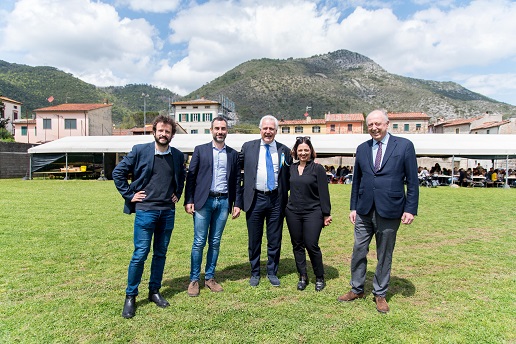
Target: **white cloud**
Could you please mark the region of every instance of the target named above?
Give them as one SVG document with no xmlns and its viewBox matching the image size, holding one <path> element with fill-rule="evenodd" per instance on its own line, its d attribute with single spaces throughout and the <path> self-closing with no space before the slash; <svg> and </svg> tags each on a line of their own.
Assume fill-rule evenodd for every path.
<svg viewBox="0 0 516 344">
<path fill-rule="evenodd" d="M 510 73 L 506 74 L 497 74 L 477 75 L 466 77 L 460 83 L 465 87 L 473 91 L 489 97 L 497 97 L 497 100 L 506 102 L 514 104 L 514 94 L 516 94 L 516 73 Z"/>
<path fill-rule="evenodd" d="M 180 0 L 117 0 L 114 4 L 119 5 L 126 6 L 135 11 L 150 12 L 160 13 L 164 13 L 176 10 L 180 4 Z"/>
<path fill-rule="evenodd" d="M 467 87 L 475 84 L 475 76 L 487 78 L 492 86 L 481 93 L 495 97 L 504 92 L 501 87 L 512 92 L 516 87 L 514 64 L 506 64 L 516 59 L 516 40 L 512 37 L 516 29 L 516 2 L 505 0 L 441 0 L 437 2 L 422 0 L 403 2 L 383 0 L 370 1 L 360 0 L 294 0 L 288 1 L 262 0 L 31 0 L 9 0 L 9 4 L 2 3 L 2 17 L 0 21 L 0 55 L 2 59 L 11 58 L 10 62 L 54 66 L 99 86 L 130 83 L 148 83 L 186 94 L 248 60 L 262 58 L 301 58 L 342 49 L 354 51 L 371 58 L 391 73 L 427 79 L 457 81 Z M 162 21 L 164 17 L 169 21 L 168 33 Z M 470 74 L 472 78 L 463 78 L 459 73 Z M 132 18 L 121 17 L 120 13 L 128 13 Z M 414 8 L 427 8 L 413 13 Z M 515 95 L 510 103 L 516 104 Z"/>
<path fill-rule="evenodd" d="M 104 82 L 131 79 L 138 75 L 145 75 L 156 49 L 160 44 L 157 34 L 153 26 L 143 19 L 132 20 L 127 18 L 120 18 L 114 7 L 103 3 L 86 0 L 73 0 L 58 2 L 50 0 L 19 0 L 9 17 L 7 25 L 1 31 L 4 40 L 0 49 L 0 53 L 18 54 L 21 61 L 16 62 L 34 65 L 51 65 L 77 75 L 87 75 L 89 80 L 99 86 L 104 86 Z M 106 75 L 112 76 L 106 79 Z"/>
</svg>

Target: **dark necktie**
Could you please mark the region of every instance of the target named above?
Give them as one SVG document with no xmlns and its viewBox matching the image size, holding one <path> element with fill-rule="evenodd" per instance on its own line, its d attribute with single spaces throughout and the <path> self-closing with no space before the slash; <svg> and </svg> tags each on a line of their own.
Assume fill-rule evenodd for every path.
<svg viewBox="0 0 516 344">
<path fill-rule="evenodd" d="M 378 146 L 377 155 L 376 153 L 374 168 L 375 172 L 376 172 L 380 169 L 382 156 L 382 143 L 383 142 L 379 141 L 377 142 Z"/>
<path fill-rule="evenodd" d="M 266 152 L 266 162 L 267 182 L 267 186 L 268 190 L 273 190 L 275 187 L 275 183 L 274 170 L 273 165 L 272 156 L 270 152 L 270 146 L 269 144 L 265 144 Z"/>
</svg>

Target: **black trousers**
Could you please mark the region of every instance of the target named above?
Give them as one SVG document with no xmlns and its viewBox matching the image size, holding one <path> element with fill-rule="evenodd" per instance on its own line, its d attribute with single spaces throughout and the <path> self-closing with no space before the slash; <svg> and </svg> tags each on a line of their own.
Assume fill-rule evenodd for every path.
<svg viewBox="0 0 516 344">
<path fill-rule="evenodd" d="M 285 214 L 293 248 L 293 252 L 297 269 L 299 274 L 307 274 L 306 263 L 306 253 L 307 251 L 316 277 L 324 277 L 324 270 L 321 250 L 319 246 L 319 240 L 324 222 L 321 210 L 311 212 L 299 213 L 294 213 L 286 208 Z"/>
<path fill-rule="evenodd" d="M 280 200 L 277 193 L 266 195 L 260 193 L 256 193 L 254 203 L 246 214 L 248 234 L 248 250 L 252 276 L 260 276 L 260 259 L 264 220 L 266 225 L 267 247 L 267 275 L 277 275 L 280 257 L 283 223 L 283 214 L 281 210 Z"/>
</svg>

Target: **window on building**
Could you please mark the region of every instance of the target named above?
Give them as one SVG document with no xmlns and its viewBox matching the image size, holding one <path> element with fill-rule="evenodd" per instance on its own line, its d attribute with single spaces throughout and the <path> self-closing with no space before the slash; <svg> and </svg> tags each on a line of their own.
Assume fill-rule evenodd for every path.
<svg viewBox="0 0 516 344">
<path fill-rule="evenodd" d="M 181 109 L 186 109 L 188 107 L 184 106 L 181 106 Z"/>
<path fill-rule="evenodd" d="M 486 134 L 490 134 L 490 130 L 488 128 L 486 131 Z"/>
<path fill-rule="evenodd" d="M 205 129 L 204 132 L 206 134 L 210 134 L 210 129 Z"/>
<path fill-rule="evenodd" d="M 211 106 L 210 105 L 206 105 L 205 108 L 206 109 L 210 109 Z"/>
<path fill-rule="evenodd" d="M 335 132 L 335 126 L 336 125 L 332 124 L 330 126 L 330 132 Z"/>
<path fill-rule="evenodd" d="M 198 109 L 198 106 L 193 106 L 194 109 Z"/>
<path fill-rule="evenodd" d="M 77 129 L 77 120 L 75 119 L 65 119 L 64 121 L 65 129 Z"/>
<path fill-rule="evenodd" d="M 416 131 L 420 131 L 421 129 L 421 124 L 416 124 Z"/>
<path fill-rule="evenodd" d="M 52 129 L 51 120 L 52 119 L 45 119 L 44 117 L 43 122 L 43 129 L 50 129 L 48 130 Z"/>
<path fill-rule="evenodd" d="M 34 136 L 37 136 L 37 129 L 38 128 L 34 127 Z"/>
<path fill-rule="evenodd" d="M 18 109 L 18 106 L 14 105 L 13 107 L 14 109 Z"/>
<path fill-rule="evenodd" d="M 312 129 L 312 133 L 320 133 L 321 131 L 321 130 L 320 126 L 313 126 Z"/>
<path fill-rule="evenodd" d="M 196 129 L 192 129 L 190 133 L 193 134 L 198 134 L 198 130 Z"/>
<path fill-rule="evenodd" d="M 408 124 L 404 124 L 404 131 L 407 132 L 410 130 L 410 125 Z"/>
<path fill-rule="evenodd" d="M 18 118 L 18 111 L 13 111 L 13 120 L 17 120 Z"/>
<path fill-rule="evenodd" d="M 460 129 L 458 128 L 456 128 L 455 131 L 456 134 L 459 134 L 460 133 Z"/>
<path fill-rule="evenodd" d="M 286 126 L 282 127 L 281 130 L 282 134 L 290 134 L 290 127 Z"/>
<path fill-rule="evenodd" d="M 199 122 L 200 114 L 198 113 L 193 113 L 192 115 L 191 113 L 192 122 Z"/>
<path fill-rule="evenodd" d="M 180 121 L 183 122 L 188 122 L 188 114 L 181 114 L 180 117 Z"/>
<path fill-rule="evenodd" d="M 23 136 L 27 136 L 27 132 L 28 132 L 27 126 L 22 126 L 21 129 L 21 135 Z"/>
<path fill-rule="evenodd" d="M 348 132 L 352 132 L 352 124 L 347 124 L 347 130 Z"/>
<path fill-rule="evenodd" d="M 211 122 L 212 120 L 212 113 L 203 113 L 202 118 L 203 116 L 203 121 L 206 122 Z"/>
<path fill-rule="evenodd" d="M 295 129 L 295 133 L 298 134 L 303 133 L 303 127 L 301 126 L 296 126 Z"/>
<path fill-rule="evenodd" d="M 398 128 L 398 124 L 393 124 L 393 130 L 397 130 Z"/>
</svg>

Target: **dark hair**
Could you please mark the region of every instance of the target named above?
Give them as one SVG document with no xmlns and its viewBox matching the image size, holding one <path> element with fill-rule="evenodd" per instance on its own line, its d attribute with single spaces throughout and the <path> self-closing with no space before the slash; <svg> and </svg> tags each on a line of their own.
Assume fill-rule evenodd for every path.
<svg viewBox="0 0 516 344">
<path fill-rule="evenodd" d="M 164 115 L 159 115 L 153 120 L 153 124 L 152 126 L 154 134 L 156 131 L 156 127 L 158 123 L 168 124 L 172 126 L 172 134 L 171 132 L 172 137 L 175 135 L 176 131 L 176 125 L 174 120 L 172 117 Z"/>
<path fill-rule="evenodd" d="M 222 116 L 218 116 L 214 118 L 211 122 L 211 128 L 213 128 L 213 123 L 216 121 L 224 121 L 226 123 L 226 127 L 228 124 L 227 120 L 223 117 Z"/>
<path fill-rule="evenodd" d="M 312 161 L 316 158 L 316 153 L 311 143 L 310 137 L 308 136 L 304 136 L 306 137 L 297 137 L 296 140 L 295 144 L 291 151 L 291 156 L 296 160 L 298 160 L 297 151 L 299 145 L 303 143 L 307 144 L 309 147 L 311 152 L 310 155 Z"/>
</svg>

